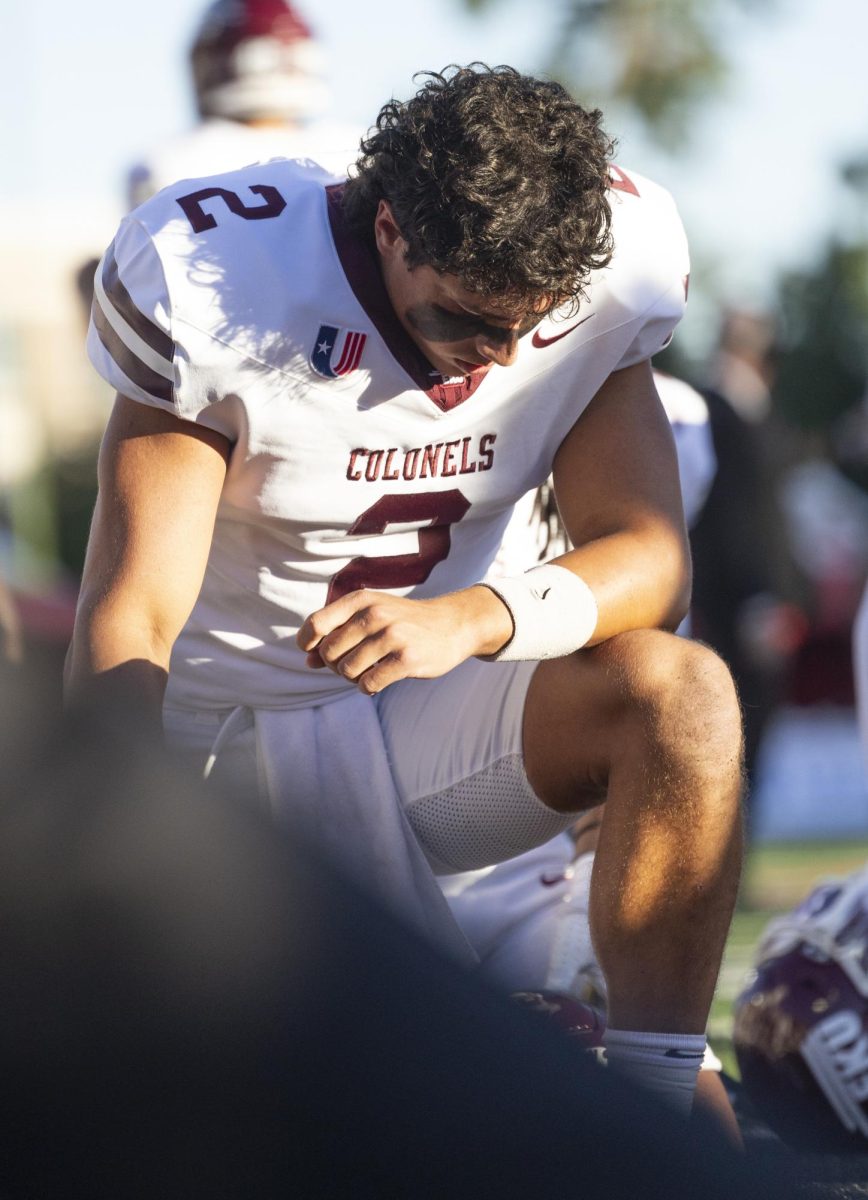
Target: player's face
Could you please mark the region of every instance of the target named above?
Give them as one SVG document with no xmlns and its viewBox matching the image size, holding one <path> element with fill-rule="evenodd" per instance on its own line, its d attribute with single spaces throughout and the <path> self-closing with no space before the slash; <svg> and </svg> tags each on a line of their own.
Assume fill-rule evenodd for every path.
<svg viewBox="0 0 868 1200">
<path fill-rule="evenodd" d="M 518 340 L 536 326 L 550 306 L 545 296 L 531 310 L 481 297 L 465 288 L 456 276 L 441 274 L 427 266 L 408 267 L 404 258 L 406 244 L 385 201 L 381 201 L 375 224 L 375 232 L 386 288 L 394 310 L 406 331 L 436 370 L 446 376 L 468 375 L 493 364 L 508 366 L 515 360 Z"/>
</svg>

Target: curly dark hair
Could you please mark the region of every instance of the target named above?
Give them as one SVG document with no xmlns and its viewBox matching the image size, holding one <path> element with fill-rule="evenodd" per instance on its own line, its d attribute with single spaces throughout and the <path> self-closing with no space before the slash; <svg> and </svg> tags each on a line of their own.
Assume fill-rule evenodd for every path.
<svg viewBox="0 0 868 1200">
<path fill-rule="evenodd" d="M 345 190 L 343 205 L 347 220 L 360 236 L 371 239 L 379 199 L 386 198 L 407 245 L 406 260 L 410 267 L 427 264 L 439 272 L 455 274 L 468 289 L 488 297 L 508 297 L 520 304 L 548 299 L 548 308 L 580 296 L 592 270 L 605 266 L 611 257 L 608 159 L 614 146 L 601 127 L 601 112 L 583 110 L 560 85 L 521 74 L 511 67 L 475 63 L 422 74 L 425 84 L 409 102 L 390 101 L 381 110 Z"/>
</svg>

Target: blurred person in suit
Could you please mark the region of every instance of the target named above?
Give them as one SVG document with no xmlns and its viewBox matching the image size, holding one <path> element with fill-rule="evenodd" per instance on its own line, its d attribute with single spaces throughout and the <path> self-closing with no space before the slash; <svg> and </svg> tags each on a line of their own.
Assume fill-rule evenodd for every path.
<svg viewBox="0 0 868 1200">
<path fill-rule="evenodd" d="M 717 468 L 707 499 L 690 533 L 695 575 L 692 606 L 695 636 L 709 642 L 730 665 L 740 692 L 745 718 L 745 758 L 748 777 L 752 778 L 762 734 L 785 689 L 788 667 L 807 627 L 805 617 L 792 598 L 798 593 L 787 533 L 776 490 L 781 468 L 780 450 L 773 447 L 771 384 L 774 376 L 776 326 L 769 316 L 733 311 L 724 317 L 718 350 L 707 375 L 709 386 L 702 389 L 708 412 Z"/>
</svg>

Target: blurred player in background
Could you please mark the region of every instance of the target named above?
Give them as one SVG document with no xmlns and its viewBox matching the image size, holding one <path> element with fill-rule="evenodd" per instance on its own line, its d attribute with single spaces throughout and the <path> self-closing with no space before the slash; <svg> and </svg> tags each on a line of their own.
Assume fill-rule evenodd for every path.
<svg viewBox="0 0 868 1200">
<path fill-rule="evenodd" d="M 128 208 L 134 208 L 162 188 L 180 179 L 208 175 L 276 157 L 310 158 L 342 177 L 357 156 L 360 131 L 321 119 L 328 99 L 323 70 L 323 55 L 303 17 L 285 0 L 216 0 L 206 9 L 190 49 L 190 65 L 200 123 L 186 134 L 158 146 L 130 170 L 127 186 Z"/>
<path fill-rule="evenodd" d="M 704 1030 L 736 893 L 740 859 L 741 727 L 728 670 L 707 648 L 670 635 L 688 608 L 689 556 L 671 433 L 654 388 L 648 359 L 667 341 L 685 303 L 687 253 L 676 209 L 664 190 L 611 164 L 599 113 L 582 111 L 558 85 L 479 65 L 430 76 L 410 102 L 387 102 L 346 185 L 307 165 L 283 160 L 166 188 L 123 223 L 98 272 L 89 348 L 94 365 L 120 392 L 101 452 L 101 483 L 68 673 L 70 703 L 123 706 L 143 731 L 165 725 L 171 743 L 307 828 L 431 936 L 467 951 L 433 876 L 489 865 L 549 840 L 605 796 L 589 914 L 608 990 L 607 1059 L 687 1113 L 705 1046 Z M 486 581 L 516 500 L 551 475 L 573 549 L 528 573 Z"/>
<path fill-rule="evenodd" d="M 771 921 L 760 938 L 747 986 L 735 1002 L 733 1040 L 743 1085 L 758 1114 L 780 1136 L 801 1151 L 833 1151 L 860 1154 L 856 1177 L 864 1185 L 868 1163 L 868 865 L 846 876 L 821 880 L 797 907 Z"/>
<path fill-rule="evenodd" d="M 357 156 L 361 130 L 322 118 L 328 99 L 322 52 L 304 18 L 285 0 L 215 0 L 204 12 L 189 49 L 189 64 L 199 122 L 190 130 L 155 146 L 130 168 L 125 183 L 125 205 L 130 211 L 168 185 L 182 179 L 209 175 L 278 157 L 311 159 L 341 178 Z M 76 286 L 88 317 L 93 299 L 93 274 L 99 261 L 96 257 L 84 263 L 76 275 Z"/>
</svg>

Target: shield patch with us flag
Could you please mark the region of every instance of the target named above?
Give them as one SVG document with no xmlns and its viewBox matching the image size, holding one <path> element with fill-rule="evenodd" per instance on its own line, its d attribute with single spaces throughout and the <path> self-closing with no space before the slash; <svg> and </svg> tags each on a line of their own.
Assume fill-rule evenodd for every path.
<svg viewBox="0 0 868 1200">
<path fill-rule="evenodd" d="M 327 379 L 335 379 L 347 374 L 358 367 L 367 338 L 365 333 L 323 324 L 320 328 L 309 360 L 314 372 Z"/>
</svg>

